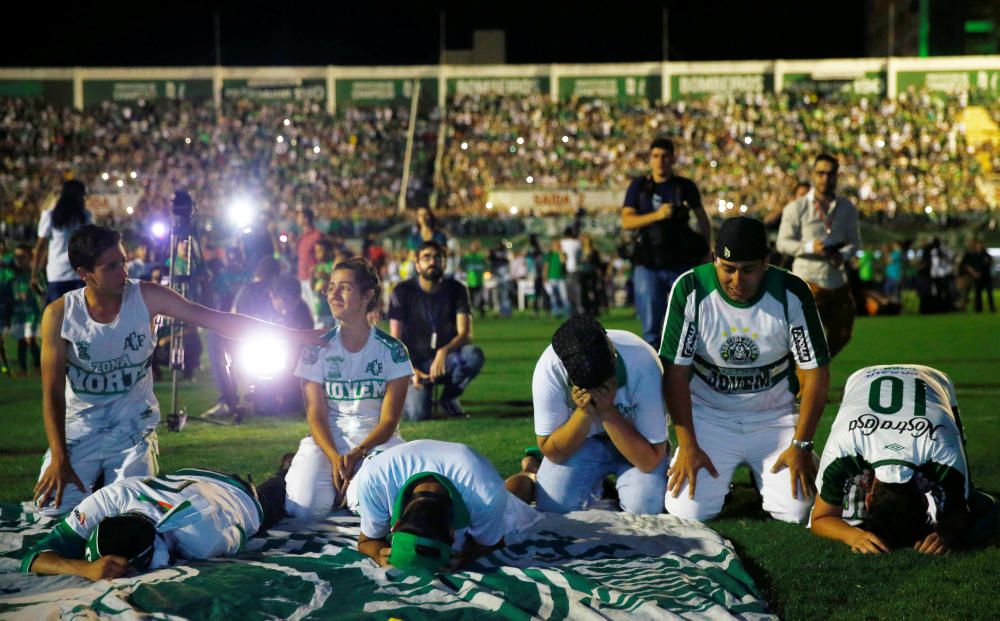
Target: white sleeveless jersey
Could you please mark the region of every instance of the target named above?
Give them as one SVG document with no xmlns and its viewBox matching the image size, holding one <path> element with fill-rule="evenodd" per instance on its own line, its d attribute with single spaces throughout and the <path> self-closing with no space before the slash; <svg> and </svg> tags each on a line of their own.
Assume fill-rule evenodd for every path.
<svg viewBox="0 0 1000 621">
<path fill-rule="evenodd" d="M 117 435 L 136 434 L 154 428 L 160 420 L 159 406 L 154 394 L 149 365 L 155 346 L 155 338 L 151 333 L 150 316 L 141 294 L 139 281 L 130 278 L 126 283 L 120 312 L 113 322 L 104 324 L 92 320 L 86 307 L 83 288 L 64 294 L 65 308 L 60 336 L 68 342 L 67 351 L 65 400 L 66 404 L 66 431 L 68 441 L 96 431 Z"/>
<path fill-rule="evenodd" d="M 189 559 L 202 559 L 235 554 L 244 549 L 248 538 L 254 535 L 260 527 L 263 517 L 262 507 L 247 484 L 230 476 L 205 469 L 186 468 L 169 475 L 126 478 L 102 488 L 84 500 L 54 528 L 52 532 L 38 543 L 23 561 L 22 568 L 27 571 L 35 557 L 46 550 L 52 550 L 67 558 L 82 558 L 86 540 L 102 520 L 128 513 L 138 513 L 151 518 L 166 547 L 157 545 L 152 568 L 166 566 L 170 557 Z"/>
<path fill-rule="evenodd" d="M 702 416 L 710 416 L 714 422 L 739 425 L 773 420 L 777 416 L 792 415 L 798 386 L 795 368 L 812 369 L 828 364 L 830 359 L 823 329 L 809 286 L 794 274 L 770 266 L 763 276 L 757 296 L 744 304 L 728 299 L 719 283 L 713 264 L 704 264 L 684 273 L 675 281 L 670 294 L 659 355 L 665 364 L 692 365 L 690 387 L 693 407 Z"/>
<path fill-rule="evenodd" d="M 817 479 L 818 493 L 828 504 L 844 506 L 843 518 L 855 523 L 865 517 L 864 498 L 873 476 L 886 483 L 903 483 L 916 476 L 920 489 L 933 493 L 936 503 L 944 507 L 967 498 L 969 490 L 968 469 L 958 415 L 958 406 L 954 388 L 948 376 L 934 368 L 918 365 L 882 365 L 863 368 L 852 374 L 847 381 L 842 402 L 823 452 Z"/>
</svg>

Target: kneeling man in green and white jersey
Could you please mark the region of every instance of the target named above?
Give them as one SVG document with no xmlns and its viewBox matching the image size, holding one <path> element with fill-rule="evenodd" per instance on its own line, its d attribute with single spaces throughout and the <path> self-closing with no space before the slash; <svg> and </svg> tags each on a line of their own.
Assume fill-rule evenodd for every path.
<svg viewBox="0 0 1000 621">
<path fill-rule="evenodd" d="M 663 386 L 665 401 L 676 432 L 678 447 L 670 466 L 665 505 L 668 512 L 679 517 L 706 521 L 721 512 L 735 468 L 742 463 L 749 465 L 763 500 L 763 509 L 779 520 L 804 523 L 812 503 L 816 466 L 811 440 L 828 395 L 830 357 L 821 323 L 809 287 L 799 277 L 769 265 L 766 231 L 761 221 L 739 216 L 726 221 L 718 231 L 715 261 L 680 275 L 671 292 L 659 355 L 664 365 Z M 795 403 L 801 380 L 801 399 L 798 409 Z M 698 475 L 702 468 L 711 476 Z"/>
<path fill-rule="evenodd" d="M 842 403 L 823 452 L 817 484 L 820 492 L 811 516 L 813 533 L 844 542 L 856 552 L 877 554 L 906 546 L 928 554 L 942 554 L 954 548 L 982 544 L 997 530 L 998 500 L 973 488 L 969 475 L 964 436 L 954 386 L 943 372 L 921 365 L 868 366 L 854 373 L 847 382 Z"/>
</svg>

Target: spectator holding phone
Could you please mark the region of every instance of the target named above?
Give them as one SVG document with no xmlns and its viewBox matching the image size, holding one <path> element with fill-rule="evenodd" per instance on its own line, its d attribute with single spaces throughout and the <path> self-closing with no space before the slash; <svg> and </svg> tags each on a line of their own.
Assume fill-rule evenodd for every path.
<svg viewBox="0 0 1000 621">
<path fill-rule="evenodd" d="M 812 174 L 813 189 L 784 207 L 777 242 L 777 251 L 794 258 L 791 271 L 808 283 L 813 293 L 818 311 L 825 329 L 831 357 L 835 356 L 849 341 L 852 334 L 855 312 L 855 305 L 847 280 L 844 264 L 860 246 L 857 208 L 849 199 L 835 194 L 839 164 L 834 156 L 824 153 L 814 159 Z"/>
</svg>

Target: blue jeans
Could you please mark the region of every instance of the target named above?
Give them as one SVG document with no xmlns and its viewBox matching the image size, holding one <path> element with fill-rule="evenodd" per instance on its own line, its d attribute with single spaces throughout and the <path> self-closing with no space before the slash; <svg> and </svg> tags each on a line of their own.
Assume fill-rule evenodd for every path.
<svg viewBox="0 0 1000 621">
<path fill-rule="evenodd" d="M 587 508 L 594 496 L 599 496 L 602 480 L 609 474 L 615 474 L 621 509 L 626 512 L 636 514 L 658 514 L 664 511 L 663 497 L 666 491 L 666 471 L 669 460 L 669 449 L 653 471 L 644 473 L 625 459 L 610 439 L 604 436 L 588 438 L 574 454 L 560 465 L 544 458 L 537 474 L 536 501 L 538 510 L 557 513 L 566 513 Z"/>
<path fill-rule="evenodd" d="M 482 349 L 473 345 L 465 345 L 459 350 L 446 355 L 445 374 L 436 383 L 443 385 L 440 401 L 448 401 L 461 395 L 469 384 L 480 373 L 485 361 Z M 423 388 L 417 389 L 412 386 L 408 390 L 403 412 L 407 420 L 418 421 L 429 419 L 432 413 L 433 387 L 426 384 Z M 414 364 L 415 367 L 426 373 L 430 370 L 431 361 L 426 361 L 422 364 Z"/>
<path fill-rule="evenodd" d="M 632 276 L 634 285 L 635 307 L 642 325 L 643 339 L 658 351 L 662 334 L 662 329 L 670 291 L 674 282 L 685 270 L 662 269 L 658 270 L 651 269 L 640 265 L 636 265 Z"/>
</svg>

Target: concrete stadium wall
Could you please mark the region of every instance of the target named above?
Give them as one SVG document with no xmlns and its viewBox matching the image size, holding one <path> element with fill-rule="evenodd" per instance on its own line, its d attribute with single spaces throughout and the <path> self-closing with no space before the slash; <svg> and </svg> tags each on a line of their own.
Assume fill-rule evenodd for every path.
<svg viewBox="0 0 1000 621">
<path fill-rule="evenodd" d="M 225 98 L 253 98 L 272 101 L 314 101 L 333 114 L 340 103 L 367 106 L 411 99 L 413 80 L 420 80 L 422 97 L 443 107 L 449 95 L 457 93 L 543 94 L 555 101 L 578 97 L 658 101 L 760 92 L 807 91 L 833 91 L 893 98 L 911 88 L 943 92 L 979 91 L 1000 98 L 1000 55 L 926 58 L 884 58 L 718 62 L 650 62 L 607 64 L 457 65 L 358 67 L 326 66 L 305 67 L 45 68 L 0 69 L 0 96 L 41 96 L 56 104 L 71 105 L 79 109 L 109 100 L 126 101 L 159 97 L 213 100 L 216 106 Z"/>
</svg>

